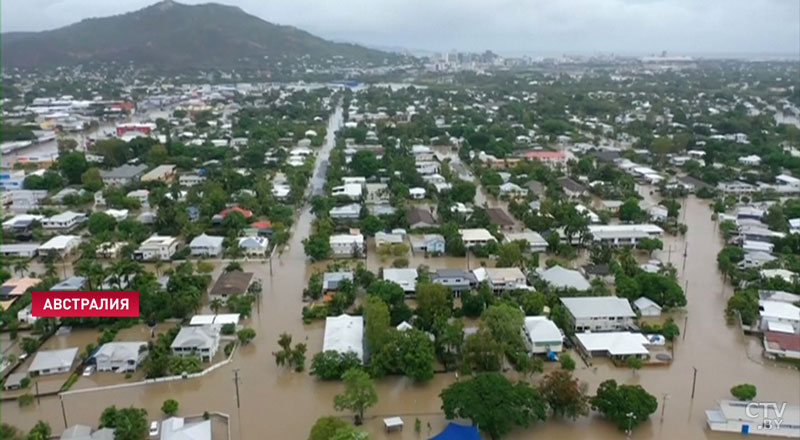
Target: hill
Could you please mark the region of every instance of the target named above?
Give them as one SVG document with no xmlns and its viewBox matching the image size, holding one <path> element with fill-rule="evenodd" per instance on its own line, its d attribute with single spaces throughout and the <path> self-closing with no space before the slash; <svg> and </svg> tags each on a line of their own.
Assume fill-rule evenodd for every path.
<svg viewBox="0 0 800 440">
<path fill-rule="evenodd" d="M 91 62 L 127 62 L 169 70 L 188 68 L 219 68 L 263 65 L 284 59 L 296 59 L 307 55 L 314 59 L 341 57 L 347 60 L 380 62 L 395 55 L 351 44 L 333 43 L 291 26 L 276 25 L 244 12 L 240 8 L 211 3 L 198 5 L 188 5 L 166 0 L 137 11 L 109 17 L 86 19 L 74 24 L 53 30 L 40 32 L 19 32 L 3 34 L 0 43 L 3 67 L 49 67 Z"/>
</svg>

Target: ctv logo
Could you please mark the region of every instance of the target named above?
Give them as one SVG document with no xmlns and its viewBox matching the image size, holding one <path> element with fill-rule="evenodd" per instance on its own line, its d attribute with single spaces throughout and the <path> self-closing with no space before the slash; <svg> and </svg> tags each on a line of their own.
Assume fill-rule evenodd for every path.
<svg viewBox="0 0 800 440">
<path fill-rule="evenodd" d="M 746 405 L 745 412 L 748 417 L 755 419 L 762 419 L 762 423 L 756 426 L 756 429 L 761 430 L 779 430 L 783 422 L 783 415 L 786 409 L 787 403 L 767 402 L 751 402 Z"/>
</svg>

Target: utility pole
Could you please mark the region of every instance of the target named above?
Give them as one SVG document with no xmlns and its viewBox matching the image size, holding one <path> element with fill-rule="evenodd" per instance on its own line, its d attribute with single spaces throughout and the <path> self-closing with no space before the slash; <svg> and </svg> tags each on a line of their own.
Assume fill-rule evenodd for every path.
<svg viewBox="0 0 800 440">
<path fill-rule="evenodd" d="M 68 427 L 66 414 L 63 399 L 63 397 L 60 393 L 59 396 L 61 407 L 64 424 L 65 429 Z"/>
<path fill-rule="evenodd" d="M 663 393 L 662 402 L 662 408 L 660 421 L 663 425 L 665 409 L 666 401 L 669 396 L 667 393 Z"/>
<path fill-rule="evenodd" d="M 688 240 L 685 244 L 685 247 L 683 257 L 683 265 L 682 272 L 686 273 L 685 272 L 685 270 L 688 253 Z"/>
<path fill-rule="evenodd" d="M 35 389 L 37 401 L 37 405 L 40 405 L 40 396 L 38 384 L 38 381 L 36 381 L 35 384 Z"/>
<path fill-rule="evenodd" d="M 237 408 L 237 409 L 240 408 L 240 404 L 239 383 L 239 369 L 234 369 L 234 376 L 235 374 L 234 380 L 236 392 Z"/>
<path fill-rule="evenodd" d="M 684 326 L 683 335 L 682 339 L 685 340 L 687 331 L 688 320 L 688 316 L 689 315 L 685 316 Z"/>
<path fill-rule="evenodd" d="M 696 367 L 692 367 L 694 371 L 693 377 L 692 390 L 691 397 L 692 401 L 695 395 L 695 389 L 696 383 L 697 371 L 698 371 Z"/>
</svg>

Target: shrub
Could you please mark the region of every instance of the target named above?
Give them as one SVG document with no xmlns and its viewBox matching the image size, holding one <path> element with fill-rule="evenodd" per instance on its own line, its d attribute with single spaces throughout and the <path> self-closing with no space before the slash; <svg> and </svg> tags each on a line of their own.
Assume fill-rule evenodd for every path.
<svg viewBox="0 0 800 440">
<path fill-rule="evenodd" d="M 221 328 L 221 333 L 224 335 L 233 335 L 236 331 L 236 325 L 233 323 L 225 323 Z"/>
<path fill-rule="evenodd" d="M 19 406 L 22 407 L 26 407 L 31 405 L 34 401 L 34 395 L 29 393 L 28 393 L 21 395 L 18 400 Z"/>
<path fill-rule="evenodd" d="M 746 401 L 752 400 L 756 397 L 757 391 L 755 385 L 746 383 L 742 384 L 739 384 L 731 388 L 730 393 L 739 400 Z"/>
</svg>

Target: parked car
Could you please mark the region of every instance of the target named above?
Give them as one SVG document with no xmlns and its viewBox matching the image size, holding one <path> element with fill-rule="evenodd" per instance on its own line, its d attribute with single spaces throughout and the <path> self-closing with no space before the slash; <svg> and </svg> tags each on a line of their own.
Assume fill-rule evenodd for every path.
<svg viewBox="0 0 800 440">
<path fill-rule="evenodd" d="M 159 432 L 159 422 L 157 421 L 152 421 L 150 425 L 149 431 L 149 435 L 152 437 L 158 436 Z"/>
<path fill-rule="evenodd" d="M 82 374 L 84 376 L 89 376 L 94 373 L 95 369 L 95 367 L 94 365 L 90 365 L 86 367 L 85 367 Z"/>
</svg>

